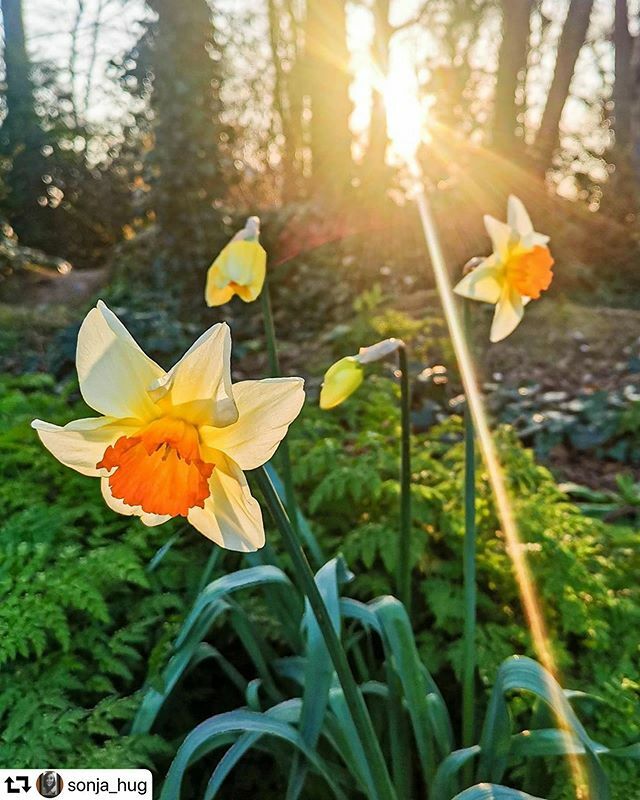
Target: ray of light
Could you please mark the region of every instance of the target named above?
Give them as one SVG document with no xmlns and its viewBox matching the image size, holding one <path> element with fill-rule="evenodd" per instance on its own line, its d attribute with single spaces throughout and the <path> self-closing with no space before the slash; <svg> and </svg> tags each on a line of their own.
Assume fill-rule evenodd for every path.
<svg viewBox="0 0 640 800">
<path fill-rule="evenodd" d="M 436 225 L 425 189 L 420 169 L 415 159 L 409 158 L 409 165 L 414 181 L 413 196 L 417 205 L 432 266 L 445 317 L 458 363 L 465 392 L 474 422 L 479 445 L 485 463 L 508 553 L 511 558 L 524 610 L 531 633 L 534 648 L 541 663 L 554 678 L 558 675 L 557 667 L 534 582 L 529 569 L 525 549 L 520 537 L 503 471 L 489 425 L 482 394 L 479 388 L 472 359 L 460 319 Z M 578 800 L 591 800 L 583 765 L 570 746 L 566 748 Z M 560 729 L 567 732 L 568 723 L 560 714 L 557 719 Z M 554 695 L 561 691 L 555 682 L 548 687 Z"/>
<path fill-rule="evenodd" d="M 556 679 L 558 675 L 556 662 L 533 578 L 530 571 L 525 549 L 519 533 L 504 473 L 490 428 L 482 394 L 479 388 L 472 357 L 460 318 L 435 220 L 427 194 L 421 169 L 416 158 L 416 149 L 404 148 L 403 154 L 412 180 L 410 193 L 417 206 L 438 292 L 475 428 L 479 446 L 485 464 L 508 554 L 511 559 L 524 611 L 529 627 L 534 648 L 542 666 Z M 571 747 L 567 745 L 567 756 L 578 800 L 592 800 L 583 764 Z M 561 708 L 562 692 L 557 681 L 548 685 L 551 695 L 557 697 L 556 710 Z M 562 714 L 556 711 L 558 726 L 565 734 L 569 745 L 569 724 Z M 409 137 L 403 137 L 401 145 L 410 141 Z"/>
</svg>

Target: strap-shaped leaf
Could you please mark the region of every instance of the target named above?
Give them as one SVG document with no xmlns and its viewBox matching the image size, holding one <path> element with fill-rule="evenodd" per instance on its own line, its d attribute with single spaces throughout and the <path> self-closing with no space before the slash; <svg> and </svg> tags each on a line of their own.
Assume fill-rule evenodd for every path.
<svg viewBox="0 0 640 800">
<path fill-rule="evenodd" d="M 434 680 L 420 659 L 415 643 L 415 639 L 407 613 L 401 602 L 392 597 L 384 597 L 366 604 L 350 599 L 342 599 L 341 610 L 344 617 L 357 620 L 366 627 L 377 632 L 382 638 L 386 657 L 391 662 L 399 677 L 405 706 L 410 716 L 423 772 L 428 783 L 434 779 L 436 760 L 435 744 L 439 757 L 446 757 L 451 751 L 453 744 L 452 724 L 445 703 Z"/>
<path fill-rule="evenodd" d="M 151 729 L 164 704 L 185 673 L 200 660 L 199 654 L 202 643 L 202 639 L 208 629 L 218 617 L 229 609 L 229 605 L 222 600 L 208 609 L 207 613 L 202 615 L 198 622 L 193 628 L 181 647 L 171 657 L 162 674 L 162 683 L 160 687 L 151 685 L 147 687 L 131 728 L 133 734 L 148 733 Z M 245 683 L 237 670 L 229 665 L 232 671 L 227 672 L 235 680 L 241 679 Z M 221 663 L 224 669 L 225 665 Z"/>
<path fill-rule="evenodd" d="M 218 763 L 208 783 L 203 800 L 212 800 L 215 796 L 228 776 L 245 754 L 254 748 L 263 734 L 252 732 L 243 734 L 224 755 Z M 279 704 L 266 711 L 264 715 L 292 724 L 298 724 L 302 703 L 298 697 Z"/>
<path fill-rule="evenodd" d="M 454 751 L 447 756 L 440 764 L 431 788 L 430 796 L 431 800 L 449 800 L 452 796 L 453 792 L 460 788 L 460 784 L 457 780 L 460 770 L 474 758 L 478 756 L 481 748 L 477 745 Z"/>
<path fill-rule="evenodd" d="M 159 800 L 179 800 L 185 771 L 196 760 L 217 747 L 227 744 L 231 735 L 250 733 L 262 736 L 272 736 L 287 742 L 301 752 L 324 779 L 337 799 L 346 800 L 345 796 L 332 774 L 328 771 L 312 749 L 307 746 L 298 732 L 290 724 L 261 713 L 244 710 L 221 713 L 200 724 L 190 732 L 178 750 L 169 770 Z"/>
<path fill-rule="evenodd" d="M 328 697 L 334 675 L 334 669 L 322 635 L 310 606 L 307 601 L 302 625 L 306 634 L 306 657 L 302 711 L 300 722 L 300 732 L 305 743 L 311 747 L 315 746 L 319 737 L 328 703 Z M 315 580 L 324 601 L 335 630 L 340 636 L 340 586 L 352 578 L 342 558 L 336 558 L 329 561 L 316 573 Z M 287 790 L 287 800 L 297 800 L 304 785 L 306 766 L 296 756 L 293 763 Z"/>
<path fill-rule="evenodd" d="M 591 739 L 577 717 L 558 682 L 537 662 L 527 657 L 513 656 L 503 662 L 498 672 L 484 722 L 480 744 L 481 748 L 478 767 L 478 779 L 501 780 L 508 764 L 512 745 L 511 736 L 511 720 L 507 697 L 509 691 L 527 691 L 545 703 L 566 726 L 568 735 L 576 738 L 583 746 L 587 777 L 592 793 L 600 800 L 609 800 L 610 792 L 608 780 L 596 753 L 600 746 Z"/>
<path fill-rule="evenodd" d="M 264 584 L 279 584 L 293 588 L 289 579 L 283 571 L 273 565 L 260 565 L 260 566 L 239 570 L 221 577 L 208 584 L 196 599 L 191 610 L 185 620 L 176 641 L 177 649 L 181 646 L 202 613 L 221 599 L 240 590 Z"/>
<path fill-rule="evenodd" d="M 544 800 L 541 798 L 535 797 L 526 793 L 506 787 L 492 784 L 483 783 L 470 788 L 455 796 L 452 800 Z"/>
</svg>

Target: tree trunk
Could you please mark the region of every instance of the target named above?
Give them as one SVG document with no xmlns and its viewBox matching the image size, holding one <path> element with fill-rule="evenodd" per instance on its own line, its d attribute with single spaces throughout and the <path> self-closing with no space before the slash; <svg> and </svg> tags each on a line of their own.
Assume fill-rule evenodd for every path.
<svg viewBox="0 0 640 800">
<path fill-rule="evenodd" d="M 629 30 L 629 13 L 627 0 L 616 0 L 615 5 L 614 35 L 615 57 L 615 72 L 613 92 L 614 107 L 613 128 L 615 135 L 615 143 L 609 158 L 615 165 L 615 170 L 611 177 L 603 199 L 603 205 L 609 213 L 624 222 L 633 219 L 638 207 L 637 179 L 638 181 L 637 162 L 634 151 L 634 106 L 637 101 L 637 93 L 633 76 L 634 66 L 634 42 Z"/>
<path fill-rule="evenodd" d="M 365 169 L 368 177 L 379 177 L 385 170 L 385 156 L 388 142 L 386 112 L 384 98 L 380 87 L 374 87 L 372 99 L 371 117 L 369 133 L 369 142 L 365 159 Z M 374 6 L 375 30 L 373 46 L 374 48 L 373 61 L 381 78 L 386 79 L 389 69 L 389 50 L 393 29 L 389 21 L 390 7 L 390 0 L 375 0 Z"/>
<path fill-rule="evenodd" d="M 0 135 L 3 153 L 10 163 L 7 179 L 8 197 L 6 202 L 7 214 L 18 235 L 28 240 L 30 227 L 36 226 L 36 219 L 39 215 L 38 198 L 45 192 L 42 178 L 45 168 L 44 158 L 41 152 L 45 139 L 35 110 L 31 74 L 32 67 L 27 53 L 21 0 L 0 0 L 4 27 L 4 56 L 6 79 L 5 101 L 7 114 L 2 126 Z"/>
<path fill-rule="evenodd" d="M 223 71 L 223 54 L 215 39 L 213 21 L 207 0 L 180 2 L 173 0 L 148 0 L 148 4 L 158 17 L 145 42 L 148 80 L 152 80 L 151 106 L 153 114 L 154 147 L 147 159 L 150 188 L 150 202 L 157 219 L 158 233 L 158 255 L 155 260 L 154 275 L 157 288 L 169 287 L 178 274 L 185 289 L 192 279 L 194 288 L 200 286 L 203 269 L 215 251 L 218 233 L 221 229 L 219 209 L 226 194 L 223 141 L 228 141 L 232 134 L 221 121 L 222 104 L 220 93 Z M 191 277 L 184 275 L 191 269 Z"/>
<path fill-rule="evenodd" d="M 523 139 L 516 136 L 518 108 L 516 101 L 516 94 L 523 72 L 526 68 L 529 47 L 530 23 L 533 0 L 502 0 L 503 34 L 500 50 L 495 95 L 495 106 L 493 126 L 493 144 L 497 150 L 513 156 L 523 150 Z"/>
<path fill-rule="evenodd" d="M 346 17 L 344 0 L 307 0 L 307 14 L 305 32 L 305 92 L 309 99 L 311 108 L 310 141 L 312 160 L 313 189 L 334 194 L 349 186 L 352 175 L 350 116 L 352 108 L 349 93 L 351 78 L 349 70 L 349 56 L 346 37 Z"/>
<path fill-rule="evenodd" d="M 628 153 L 632 142 L 631 119 L 632 119 L 633 83 L 631 68 L 631 62 L 633 42 L 629 29 L 628 0 L 616 0 L 615 7 L 614 39 L 615 53 L 615 78 L 613 94 L 614 106 L 614 126 L 616 149 Z"/>
<path fill-rule="evenodd" d="M 580 51 L 585 41 L 594 0 L 571 0 L 558 47 L 555 69 L 540 127 L 537 135 L 535 149 L 540 168 L 543 173 L 548 169 L 559 140 L 559 130 L 563 109 L 568 96 L 575 67 Z"/>
<path fill-rule="evenodd" d="M 279 119 L 282 136 L 284 141 L 281 149 L 283 166 L 282 173 L 283 177 L 282 194 L 285 203 L 298 195 L 297 178 L 297 151 L 300 144 L 296 139 L 292 115 L 293 104 L 290 88 L 289 75 L 283 70 L 281 47 L 282 38 L 281 25 L 281 18 L 282 10 L 275 0 L 268 0 L 268 15 L 270 44 L 274 69 L 274 89 L 273 104 L 274 110 Z M 296 22 L 294 18 L 290 17 L 289 24 L 295 26 Z"/>
</svg>

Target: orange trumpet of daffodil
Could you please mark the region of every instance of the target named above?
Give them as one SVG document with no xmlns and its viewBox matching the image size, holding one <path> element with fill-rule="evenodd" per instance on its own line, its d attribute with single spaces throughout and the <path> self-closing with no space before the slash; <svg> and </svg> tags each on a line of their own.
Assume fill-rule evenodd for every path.
<svg viewBox="0 0 640 800">
<path fill-rule="evenodd" d="M 234 295 L 238 295 L 244 302 L 253 302 L 259 297 L 264 284 L 266 273 L 266 252 L 259 242 L 260 222 L 259 217 L 253 216 L 248 218 L 244 229 L 238 231 L 214 261 L 208 271 L 205 292 L 205 299 L 208 306 L 220 306 L 230 301 Z"/>
<path fill-rule="evenodd" d="M 251 494 L 244 472 L 259 467 L 271 458 L 305 401 L 302 378 L 282 378 L 232 383 L 230 368 L 231 340 L 229 327 L 224 323 L 213 325 L 194 344 L 168 373 L 144 353 L 118 318 L 101 302 L 87 314 L 78 334 L 76 361 L 80 390 L 86 403 L 101 416 L 73 421 L 62 427 L 36 419 L 32 424 L 44 445 L 61 463 L 87 476 L 100 478 L 103 497 L 108 506 L 120 514 L 138 516 L 147 526 L 159 525 L 176 516 L 185 517 L 201 533 L 226 549 L 251 552 L 265 544 L 261 509 Z"/>
<path fill-rule="evenodd" d="M 508 222 L 504 223 L 488 215 L 485 216 L 485 225 L 493 245 L 493 252 L 459 282 L 454 290 L 457 294 L 470 299 L 495 304 L 495 311 L 490 336 L 491 342 L 497 342 L 507 337 L 516 328 L 523 316 L 525 306 L 530 300 L 539 299 L 542 291 L 547 290 L 553 279 L 552 268 L 554 261 L 547 246 L 550 237 L 534 231 L 530 218 L 522 202 L 512 194 L 508 201 Z"/>
</svg>

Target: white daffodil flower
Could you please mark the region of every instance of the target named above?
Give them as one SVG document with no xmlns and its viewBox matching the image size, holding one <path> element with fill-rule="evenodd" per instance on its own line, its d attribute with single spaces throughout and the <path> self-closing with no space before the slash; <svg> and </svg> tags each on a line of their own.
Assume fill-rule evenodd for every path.
<svg viewBox="0 0 640 800">
<path fill-rule="evenodd" d="M 552 268 L 554 261 L 547 245 L 550 237 L 535 232 L 529 216 L 522 202 L 512 194 L 508 201 L 508 222 L 504 223 L 488 215 L 485 216 L 485 225 L 493 246 L 493 253 L 467 274 L 457 285 L 454 290 L 457 294 L 470 299 L 494 304 L 496 308 L 490 334 L 491 342 L 498 342 L 513 332 L 523 317 L 525 305 L 531 300 L 540 298 L 541 292 L 549 288 L 553 278 Z"/>
<path fill-rule="evenodd" d="M 147 526 L 162 524 L 173 517 L 184 516 L 201 533 L 226 549 L 248 552 L 262 547 L 265 540 L 260 506 L 252 496 L 244 472 L 259 467 L 271 458 L 305 401 L 302 378 L 282 378 L 232 383 L 230 367 L 231 339 L 229 327 L 224 323 L 211 326 L 168 373 L 143 352 L 126 328 L 102 301 L 86 315 L 78 336 L 76 362 L 80 388 L 84 401 L 102 416 L 74 421 L 62 427 L 36 419 L 32 424 L 45 447 L 63 464 L 87 476 L 100 478 L 106 504 L 119 514 L 139 516 Z"/>
</svg>

